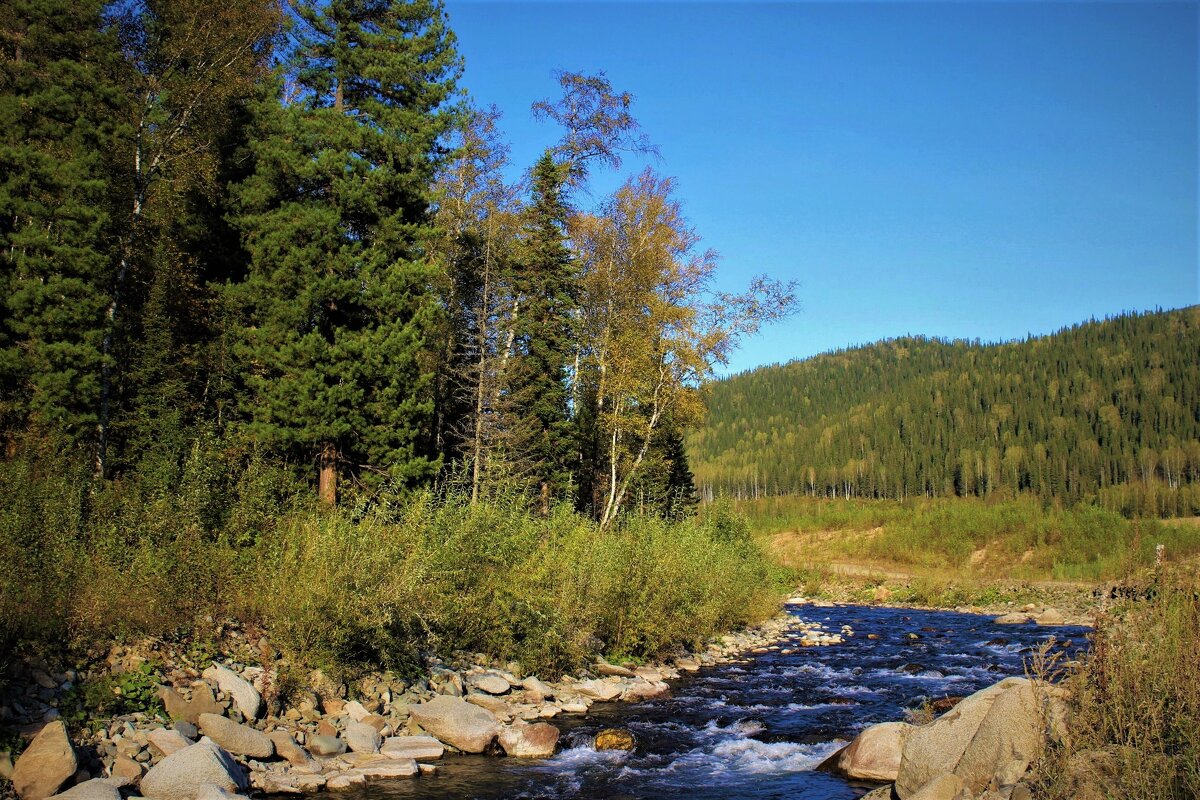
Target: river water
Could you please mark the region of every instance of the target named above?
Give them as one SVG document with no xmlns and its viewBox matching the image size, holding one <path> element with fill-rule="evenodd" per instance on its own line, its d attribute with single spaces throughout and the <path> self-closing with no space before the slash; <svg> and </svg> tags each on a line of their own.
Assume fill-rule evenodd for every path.
<svg viewBox="0 0 1200 800">
<path fill-rule="evenodd" d="M 522 798 L 621 800 L 638 798 L 840 800 L 860 797 L 872 788 L 814 770 L 815 766 L 869 724 L 904 718 L 904 712 L 928 699 L 967 695 L 1004 677 L 1023 674 L 1031 649 L 1052 636 L 1069 652 L 1085 646 L 1087 629 L 1076 627 L 999 626 L 984 616 L 947 612 L 853 606 L 789 608 L 789 612 L 836 632 L 848 624 L 856 634 L 843 644 L 748 656 L 744 662 L 708 667 L 673 683 L 673 698 L 633 705 L 596 703 L 587 717 L 554 719 L 563 731 L 561 752 L 545 761 L 467 756 L 447 758 L 438 776 L 373 784 L 354 792 L 352 800 L 504 800 Z M 627 727 L 639 738 L 635 752 L 596 752 L 590 737 L 604 727 Z"/>
</svg>

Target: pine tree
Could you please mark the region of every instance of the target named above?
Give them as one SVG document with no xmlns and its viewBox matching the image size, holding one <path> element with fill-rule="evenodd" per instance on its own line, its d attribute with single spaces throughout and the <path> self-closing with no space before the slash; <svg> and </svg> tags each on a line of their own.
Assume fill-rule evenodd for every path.
<svg viewBox="0 0 1200 800">
<path fill-rule="evenodd" d="M 320 495 L 335 503 L 338 471 L 347 466 L 409 483 L 429 478 L 439 465 L 428 435 L 433 397 L 426 367 L 427 337 L 440 312 L 432 288 L 435 276 L 421 245 L 432 232 L 429 211 L 434 173 L 443 154 L 441 141 L 455 120 L 449 102 L 461 67 L 439 3 L 428 0 L 410 2 L 338 0 L 301 4 L 292 93 L 286 105 L 264 104 L 255 153 L 258 168 L 238 190 L 242 208 L 237 220 L 252 260 L 248 279 L 236 290 L 248 313 L 239 351 L 248 368 L 250 427 L 264 440 L 320 462 Z"/>
<path fill-rule="evenodd" d="M 0 412 L 11 426 L 33 421 L 78 441 L 90 438 L 98 418 L 104 311 L 109 301 L 112 173 L 107 158 L 112 149 L 118 95 L 114 79 L 119 50 L 114 34 L 103 25 L 104 3 L 94 0 L 13 0 L 0 11 L 0 299 Z"/>
</svg>

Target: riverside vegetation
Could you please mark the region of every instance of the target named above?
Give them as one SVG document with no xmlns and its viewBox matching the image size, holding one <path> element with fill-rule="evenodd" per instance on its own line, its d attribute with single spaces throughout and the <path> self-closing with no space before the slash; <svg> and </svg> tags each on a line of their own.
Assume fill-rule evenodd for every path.
<svg viewBox="0 0 1200 800">
<path fill-rule="evenodd" d="M 20 642 L 101 642 L 114 637 L 167 635 L 191 628 L 202 641 L 206 622 L 230 617 L 264 625 L 296 663 L 344 673 L 381 666 L 401 671 L 420 667 L 418 652 L 462 649 L 520 661 L 531 669 L 561 673 L 596 653 L 641 658 L 773 615 L 788 573 L 769 563 L 732 511 L 674 523 L 652 516 L 631 516 L 608 528 L 563 506 L 544 517 L 531 512 L 522 496 L 471 503 L 454 491 L 372 495 L 354 507 L 320 508 L 285 469 L 213 444 L 215 452 L 196 452 L 180 483 L 158 489 L 134 478 L 91 484 L 87 464 L 60 457 L 12 459 L 0 465 L 5 483 L 24 487 L 0 497 L 0 634 L 10 658 Z"/>
<path fill-rule="evenodd" d="M 339 669 L 417 664 L 417 650 L 468 648 L 556 671 L 599 651 L 635 658 L 768 615 L 776 582 L 762 554 L 728 527 L 687 520 L 696 498 L 681 438 L 702 412 L 699 388 L 743 336 L 791 311 L 792 288 L 761 276 L 740 294 L 715 290 L 716 255 L 701 248 L 669 178 L 640 170 L 606 198 L 591 193 L 591 175 L 653 148 L 632 114 L 633 97 L 598 74 L 560 73 L 560 96 L 532 103 L 535 114 L 559 129 L 523 177 L 514 180 L 497 110 L 480 109 L 460 86 L 463 68 L 444 9 L 437 0 L 279 3 L 272 0 L 137 2 L 17 2 L 0 17 L 0 298 L 0 631 L 5 657 L 47 644 L 158 634 L 227 617 L 264 625 L 299 664 Z"/>
</svg>

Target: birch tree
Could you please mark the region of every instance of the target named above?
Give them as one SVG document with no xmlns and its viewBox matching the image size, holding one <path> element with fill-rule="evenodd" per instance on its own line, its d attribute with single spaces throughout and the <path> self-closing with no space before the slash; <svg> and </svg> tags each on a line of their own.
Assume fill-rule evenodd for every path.
<svg viewBox="0 0 1200 800">
<path fill-rule="evenodd" d="M 784 317 L 794 306 L 793 286 L 758 277 L 744 293 L 734 294 L 711 291 L 718 258 L 713 251 L 699 249 L 699 237 L 687 222 L 674 195 L 674 182 L 646 170 L 619 189 L 599 214 L 577 217 L 572 233 L 579 253 L 583 342 L 587 343 L 581 367 L 603 451 L 604 474 L 598 480 L 596 512 L 602 527 L 610 526 L 627 500 L 630 488 L 645 467 L 656 434 L 668 422 L 680 428 L 695 424 L 704 411 L 698 387 L 723 362 L 741 337 L 754 333 L 761 324 Z"/>
</svg>

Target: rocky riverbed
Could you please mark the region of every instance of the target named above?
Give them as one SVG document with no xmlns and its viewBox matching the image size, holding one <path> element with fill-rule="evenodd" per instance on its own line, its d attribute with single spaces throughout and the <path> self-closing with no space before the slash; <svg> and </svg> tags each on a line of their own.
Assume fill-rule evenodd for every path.
<svg viewBox="0 0 1200 800">
<path fill-rule="evenodd" d="M 95 668 L 126 676 L 154 658 L 171 665 L 157 690 L 171 719 L 138 712 L 107 720 L 92 733 L 69 742 L 55 713 L 65 685 L 88 676 L 53 673 L 33 663 L 0 711 L 36 737 L 17 763 L 12 785 L 24 800 L 42 800 L 57 793 L 85 800 L 136 795 L 167 800 L 205 800 L 236 793 L 377 792 L 427 797 L 591 796 L 607 793 L 664 797 L 695 781 L 720 796 L 755 796 L 738 782 L 752 775 L 755 785 L 794 784 L 823 787 L 815 797 L 856 797 L 867 789 L 861 782 L 895 777 L 861 775 L 849 769 L 822 779 L 812 769 L 869 724 L 897 718 L 924 698 L 968 694 L 1006 674 L 1020 673 L 1021 657 L 1048 632 L 1025 619 L 1002 628 L 991 617 L 884 609 L 792 605 L 791 613 L 753 630 L 713 641 L 703 650 L 651 665 L 619 665 L 598 661 L 588 669 L 552 682 L 522 672 L 519 664 L 498 664 L 468 653 L 448 662 L 429 660 L 427 677 L 410 683 L 382 672 L 348 686 L 316 673 L 280 707 L 269 642 L 234 628 L 224 639 L 239 644 L 204 664 L 166 641 L 110 650 Z M 734 783 L 713 782 L 712 767 Z"/>
<path fill-rule="evenodd" d="M 838 643 L 842 636 L 785 614 L 750 630 L 724 636 L 696 652 L 681 652 L 662 663 L 618 665 L 599 659 L 589 668 L 550 682 L 525 673 L 518 663 L 497 664 L 481 654 L 461 654 L 449 663 L 429 656 L 425 678 L 409 682 L 389 673 L 373 673 L 349 685 L 314 671 L 303 688 L 288 687 L 286 705 L 280 705 L 282 669 L 270 666 L 279 657 L 266 638 L 227 622 L 222 632 L 223 651 L 212 661 L 197 657 L 194 642 L 143 641 L 133 646 L 115 646 L 84 671 L 53 672 L 45 662 L 34 659 L 23 664 L 0 705 L 0 722 L 31 741 L 14 764 L 8 752 L 0 752 L 0 777 L 11 778 L 11 790 L 22 800 L 41 800 L 53 796 L 100 800 L 119 794 L 171 800 L 195 800 L 201 792 L 289 794 L 344 790 L 371 782 L 432 775 L 445 755 L 481 753 L 545 759 L 558 749 L 559 727 L 550 722 L 561 715 L 584 714 L 597 702 L 643 702 L 670 696 L 669 680 L 731 659 L 748 650 L 764 651 L 792 630 L 804 634 L 803 646 Z M 81 682 L 100 683 L 119 694 L 122 684 L 137 687 L 151 664 L 165 664 L 162 683 L 153 688 L 164 712 L 135 711 L 110 718 L 73 719 L 72 739 L 62 718 Z"/>
</svg>

